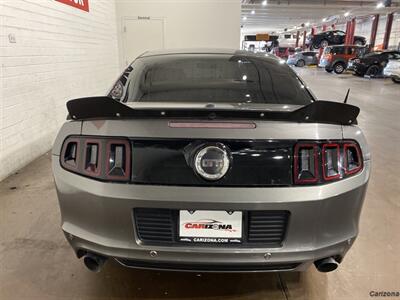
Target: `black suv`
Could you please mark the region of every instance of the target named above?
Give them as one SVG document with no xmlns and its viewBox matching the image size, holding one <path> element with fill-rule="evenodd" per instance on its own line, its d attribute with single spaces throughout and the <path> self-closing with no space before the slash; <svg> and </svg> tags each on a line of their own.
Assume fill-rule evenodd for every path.
<svg viewBox="0 0 400 300">
<path fill-rule="evenodd" d="M 328 46 L 329 45 L 341 45 L 345 43 L 346 32 L 339 30 L 331 30 L 333 31 L 328 31 L 322 32 L 313 36 L 309 36 L 308 39 L 308 45 L 310 45 L 311 49 L 315 49 L 324 48 Z M 361 36 L 354 36 L 354 45 L 362 46 L 366 44 L 366 38 Z"/>
<path fill-rule="evenodd" d="M 362 76 L 367 75 L 373 77 L 377 76 L 382 75 L 383 71 L 390 59 L 395 59 L 400 55 L 400 51 L 392 50 L 393 51 L 373 52 L 369 53 L 359 58 L 355 58 L 351 63 L 351 70 L 353 70 L 356 75 Z"/>
</svg>

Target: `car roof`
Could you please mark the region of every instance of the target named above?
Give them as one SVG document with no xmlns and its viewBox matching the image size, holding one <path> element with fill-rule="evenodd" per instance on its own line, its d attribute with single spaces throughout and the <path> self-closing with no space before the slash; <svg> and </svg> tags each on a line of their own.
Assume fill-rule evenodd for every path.
<svg viewBox="0 0 400 300">
<path fill-rule="evenodd" d="M 251 52 L 242 50 L 233 49 L 215 48 L 193 48 L 185 49 L 187 48 L 184 48 L 180 49 L 163 49 L 148 51 L 140 55 L 139 57 L 144 57 L 164 55 L 188 54 L 218 54 L 237 55 L 237 54 L 250 56 L 255 53 Z"/>
</svg>

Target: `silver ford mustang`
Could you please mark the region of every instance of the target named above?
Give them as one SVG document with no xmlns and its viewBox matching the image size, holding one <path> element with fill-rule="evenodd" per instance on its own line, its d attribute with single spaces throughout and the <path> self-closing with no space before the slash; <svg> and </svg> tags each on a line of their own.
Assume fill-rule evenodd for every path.
<svg viewBox="0 0 400 300">
<path fill-rule="evenodd" d="M 136 59 L 123 73 L 106 96 L 71 100 L 67 104 L 69 114 L 56 139 L 52 153 L 52 165 L 62 218 L 62 230 L 77 255 L 91 271 L 99 271 L 108 258 L 113 259 L 126 267 L 191 271 L 238 272 L 265 271 L 301 271 L 314 264 L 319 271 L 326 272 L 335 270 L 357 237 L 359 219 L 370 173 L 370 153 L 365 139 L 357 123 L 359 108 L 345 103 L 317 100 L 300 78 L 285 63 L 273 56 L 226 50 L 188 50 L 169 52 L 147 52 Z"/>
</svg>

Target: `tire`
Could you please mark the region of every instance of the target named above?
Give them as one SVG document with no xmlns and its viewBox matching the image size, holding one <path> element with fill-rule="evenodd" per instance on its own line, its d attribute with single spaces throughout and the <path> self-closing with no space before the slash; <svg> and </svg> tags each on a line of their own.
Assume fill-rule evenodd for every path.
<svg viewBox="0 0 400 300">
<path fill-rule="evenodd" d="M 366 75 L 372 77 L 374 77 L 378 75 L 380 71 L 379 67 L 376 65 L 373 65 L 369 66 L 366 72 Z"/>
<path fill-rule="evenodd" d="M 322 39 L 319 45 L 319 48 L 324 48 L 328 46 L 329 46 L 329 42 L 328 41 L 324 39 L 323 41 Z"/>
<path fill-rule="evenodd" d="M 319 49 L 319 45 L 315 44 L 311 44 L 310 49 L 311 50 L 318 50 Z"/>
<path fill-rule="evenodd" d="M 354 43 L 354 45 L 361 46 L 365 45 L 364 44 L 363 41 L 359 40 L 355 40 Z"/>
<path fill-rule="evenodd" d="M 333 69 L 326 69 L 325 68 L 326 72 L 331 73 L 332 73 Z"/>
<path fill-rule="evenodd" d="M 333 67 L 333 71 L 337 74 L 341 74 L 345 71 L 346 67 L 344 63 L 340 62 L 336 63 L 335 64 Z"/>
<path fill-rule="evenodd" d="M 298 60 L 296 64 L 297 67 L 304 67 L 305 65 L 305 61 L 301 59 L 302 60 Z"/>
<path fill-rule="evenodd" d="M 400 77 L 394 77 L 394 76 L 391 78 L 394 83 L 400 84 Z"/>
</svg>

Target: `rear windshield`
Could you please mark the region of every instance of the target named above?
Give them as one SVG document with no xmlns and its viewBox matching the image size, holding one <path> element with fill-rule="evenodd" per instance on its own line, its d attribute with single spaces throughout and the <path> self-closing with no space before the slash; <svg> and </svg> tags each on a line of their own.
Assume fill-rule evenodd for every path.
<svg viewBox="0 0 400 300">
<path fill-rule="evenodd" d="M 122 101 L 157 102 L 163 101 L 168 102 L 211 103 L 261 103 L 305 105 L 311 103 L 313 98 L 294 72 L 286 65 L 277 59 L 220 54 L 176 54 L 144 57 L 138 59 L 131 65 L 133 69 L 128 77 L 126 94 Z"/>
</svg>

